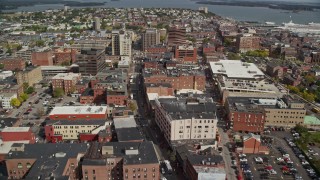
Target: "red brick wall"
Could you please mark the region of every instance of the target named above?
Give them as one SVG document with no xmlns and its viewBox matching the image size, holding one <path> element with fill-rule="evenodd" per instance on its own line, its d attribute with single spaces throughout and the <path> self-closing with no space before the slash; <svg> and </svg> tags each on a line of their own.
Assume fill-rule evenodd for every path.
<svg viewBox="0 0 320 180">
<path fill-rule="evenodd" d="M 13 58 L 11 59 L 5 59 L 1 61 L 0 60 L 0 64 L 3 64 L 4 66 L 3 70 L 13 71 L 18 70 L 24 70 L 25 68 L 25 60 L 23 59 L 18 59 L 20 58 L 13 59 Z"/>
<path fill-rule="evenodd" d="M 262 132 L 264 129 L 264 124 L 265 118 L 264 114 L 258 114 L 245 112 L 232 112 L 230 113 L 229 116 L 229 121 L 231 121 L 232 119 L 232 113 L 233 113 L 233 128 L 234 131 L 253 132 Z"/>
<path fill-rule="evenodd" d="M 107 118 L 107 114 L 56 114 L 54 115 L 49 115 L 49 118 L 52 120 L 73 120 L 84 119 L 88 120 L 97 119 L 105 119 Z"/>
<path fill-rule="evenodd" d="M 31 58 L 32 62 L 33 65 L 44 66 L 54 65 L 53 64 L 53 60 L 52 55 L 53 57 L 52 51 L 47 51 L 43 52 L 32 52 Z"/>
<path fill-rule="evenodd" d="M 10 179 L 22 179 L 22 177 L 26 175 L 29 169 L 27 166 L 28 163 L 32 166 L 36 160 L 37 159 L 7 159 L 6 162 L 6 166 L 9 180 Z M 18 163 L 21 163 L 22 167 L 23 168 L 18 168 Z"/>
<path fill-rule="evenodd" d="M 257 153 L 259 152 L 260 142 L 258 141 L 254 138 L 251 138 L 249 139 L 245 141 L 244 140 L 243 147 L 243 153 Z"/>
<path fill-rule="evenodd" d="M 106 99 L 106 103 L 109 104 L 124 105 L 128 104 L 127 103 L 128 96 L 122 95 L 107 95 Z"/>
</svg>

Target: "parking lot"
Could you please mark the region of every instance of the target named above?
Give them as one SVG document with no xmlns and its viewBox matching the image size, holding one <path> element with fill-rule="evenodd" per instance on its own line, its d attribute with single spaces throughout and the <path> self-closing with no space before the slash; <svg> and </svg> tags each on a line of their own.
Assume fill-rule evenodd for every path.
<svg viewBox="0 0 320 180">
<path fill-rule="evenodd" d="M 268 155 L 258 154 L 238 154 L 239 159 L 238 164 L 239 171 L 242 173 L 244 179 L 248 180 L 253 179 L 274 179 L 297 180 L 302 180 L 317 179 L 313 169 L 311 167 L 299 148 L 297 148 L 293 141 L 294 137 L 293 137 L 291 132 L 285 131 L 273 131 L 270 135 L 264 136 L 260 139 L 269 147 L 270 152 Z M 318 147 L 309 145 L 308 148 L 312 158 L 319 158 L 318 151 L 320 150 Z"/>
</svg>

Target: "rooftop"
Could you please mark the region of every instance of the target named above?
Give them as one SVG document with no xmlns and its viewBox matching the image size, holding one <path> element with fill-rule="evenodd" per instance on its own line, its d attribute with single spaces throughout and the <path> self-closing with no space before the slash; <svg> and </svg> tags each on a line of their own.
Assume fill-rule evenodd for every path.
<svg viewBox="0 0 320 180">
<path fill-rule="evenodd" d="M 18 120 L 19 119 L 13 118 L 0 118 L 0 129 L 1 129 L 5 127 L 10 127 L 14 125 Z"/>
<path fill-rule="evenodd" d="M 49 115 L 49 116 L 65 114 L 100 114 L 106 114 L 107 108 L 107 106 L 62 106 L 58 107 L 54 107 L 54 108 Z"/>
<path fill-rule="evenodd" d="M 123 162 L 125 165 L 144 164 L 158 164 L 159 162 L 156 153 L 154 149 L 153 143 L 149 141 L 144 141 L 146 142 L 119 142 L 97 143 L 93 143 L 90 148 L 94 149 L 92 150 L 94 151 L 90 151 L 87 152 L 91 152 L 86 154 L 84 159 L 83 164 L 88 165 L 105 165 L 106 163 L 104 158 L 111 157 L 121 157 L 123 158 Z M 110 150 L 106 156 L 106 154 L 102 154 L 105 149 Z"/>
<path fill-rule="evenodd" d="M 57 79 L 70 80 L 74 80 L 75 78 L 79 78 L 80 76 L 80 74 L 74 73 L 58 73 L 58 74 L 52 77 L 52 79 Z"/>
<path fill-rule="evenodd" d="M 192 118 L 203 119 L 216 119 L 216 106 L 213 102 L 211 98 L 201 97 L 203 98 L 197 97 L 192 97 L 184 98 L 178 97 L 180 98 L 165 98 L 157 99 L 156 102 L 158 104 L 166 111 L 171 118 L 173 120 L 188 119 Z"/>
<path fill-rule="evenodd" d="M 309 125 L 320 125 L 320 119 L 316 118 L 318 117 L 312 116 L 305 116 L 304 119 L 304 124 Z"/>
<path fill-rule="evenodd" d="M 115 129 L 126 128 L 138 127 L 137 126 L 136 122 L 133 116 L 128 116 L 130 117 L 115 117 L 114 119 L 114 123 Z"/>
<path fill-rule="evenodd" d="M 210 62 L 210 64 L 211 70 L 214 75 L 223 75 L 227 77 L 228 78 L 249 79 L 255 79 L 259 78 L 264 77 L 264 74 L 255 64 L 251 63 L 247 63 L 237 60 L 221 60 L 217 62 Z"/>
<path fill-rule="evenodd" d="M 124 142 L 140 140 L 143 141 L 144 139 L 144 138 L 140 132 L 136 127 L 132 127 L 130 128 L 120 128 L 116 129 L 117 137 L 118 141 L 120 142 Z"/>
<path fill-rule="evenodd" d="M 247 141 L 248 140 L 251 138 L 253 138 L 257 140 L 257 141 L 261 141 L 261 136 L 260 135 L 256 135 L 252 133 L 250 133 L 248 134 L 243 136 L 243 141 Z"/>
<path fill-rule="evenodd" d="M 30 127 L 4 127 L 6 128 L 2 129 L 2 132 L 28 132 L 30 129 Z"/>
<path fill-rule="evenodd" d="M 74 121 L 66 120 L 49 120 L 45 121 L 46 123 L 46 125 L 103 125 L 107 122 L 106 121 L 105 119 L 100 119 L 102 120 L 78 120 Z"/>
<path fill-rule="evenodd" d="M 68 70 L 68 67 L 62 66 L 41 66 L 41 70 L 45 71 L 54 70 Z"/>
<path fill-rule="evenodd" d="M 35 159 L 35 162 L 26 176 L 26 179 L 38 179 L 38 176 L 45 178 L 52 176 L 56 179 L 61 178 L 67 162 L 71 158 L 77 158 L 79 153 L 85 153 L 87 150 L 87 144 L 80 143 L 70 144 L 52 144 L 26 144 L 23 151 L 10 151 L 10 152 L 6 159 Z"/>
</svg>

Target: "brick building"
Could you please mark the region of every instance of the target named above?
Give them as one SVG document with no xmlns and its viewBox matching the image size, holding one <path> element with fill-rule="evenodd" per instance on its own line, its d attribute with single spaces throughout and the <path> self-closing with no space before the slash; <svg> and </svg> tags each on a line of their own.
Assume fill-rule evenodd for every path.
<svg viewBox="0 0 320 180">
<path fill-rule="evenodd" d="M 248 51 L 256 50 L 260 49 L 260 37 L 253 36 L 250 34 L 245 34 L 237 37 L 236 42 L 236 48 L 238 52 L 244 53 Z"/>
<path fill-rule="evenodd" d="M 261 140 L 261 139 L 260 135 L 257 135 L 250 133 L 247 135 L 243 136 L 243 148 L 242 153 L 249 154 L 269 154 L 269 150 L 266 146 L 262 145 Z"/>
<path fill-rule="evenodd" d="M 88 145 L 83 143 L 78 143 L 72 144 L 66 143 L 62 144 L 44 143 L 40 143 L 38 144 L 18 144 L 13 148 L 11 150 L 5 159 L 6 166 L 8 175 L 8 179 L 39 179 L 39 177 L 44 179 L 48 177 L 55 179 L 67 179 L 74 180 L 81 179 L 81 173 L 79 173 L 79 167 L 80 159 L 83 155 L 87 151 Z"/>
<path fill-rule="evenodd" d="M 205 88 L 205 75 L 203 71 L 203 70 L 186 66 L 182 64 L 175 64 L 175 67 L 166 68 L 166 70 L 163 66 L 159 65 L 152 65 L 152 66 L 157 68 L 147 68 L 145 67 L 143 71 L 144 83 L 153 84 L 163 83 L 167 83 L 171 84 L 171 85 L 174 90 L 189 89 L 204 90 Z"/>
<path fill-rule="evenodd" d="M 142 50 L 145 51 L 146 51 L 146 49 L 154 45 L 156 45 L 160 43 L 160 34 L 158 30 L 156 29 L 147 29 L 142 35 Z"/>
<path fill-rule="evenodd" d="M 49 66 L 53 65 L 53 54 L 52 50 L 48 49 L 42 49 L 34 52 L 32 52 L 31 57 L 31 61 L 33 65 L 40 66 Z"/>
<path fill-rule="evenodd" d="M 35 135 L 32 131 L 30 127 L 4 127 L 0 132 L 0 136 L 3 142 L 10 141 L 29 141 L 29 143 L 35 143 L 36 140 Z"/>
<path fill-rule="evenodd" d="M 53 90 L 57 88 L 61 88 L 63 89 L 65 93 L 71 93 L 76 91 L 76 87 L 75 86 L 80 79 L 81 79 L 81 75 L 80 74 L 72 73 L 60 73 L 53 77 L 52 78 L 52 86 Z"/>
<path fill-rule="evenodd" d="M 174 59 L 178 60 L 182 61 L 184 63 L 197 63 L 197 48 L 196 48 L 192 46 L 188 46 L 182 45 L 184 46 L 179 46 L 175 47 Z"/>
<path fill-rule="evenodd" d="M 52 142 L 54 143 L 63 141 L 68 140 L 80 140 L 81 142 L 96 141 L 99 139 L 99 133 L 104 131 L 107 136 L 105 136 L 105 141 L 110 141 L 112 138 L 110 124 L 112 124 L 104 119 L 98 120 L 100 119 L 92 120 L 83 120 L 79 119 L 81 120 L 52 120 L 46 121 L 45 131 L 46 139 L 48 142 Z"/>
<path fill-rule="evenodd" d="M 56 65 L 60 65 L 64 63 L 65 64 L 73 64 L 71 63 L 75 62 L 76 56 L 76 52 L 78 51 L 71 49 L 66 49 L 60 50 L 62 49 L 56 49 L 55 51 L 54 49 L 53 56 L 53 64 Z"/>
<path fill-rule="evenodd" d="M 188 178 L 189 179 L 196 180 L 200 180 L 205 178 L 206 177 L 211 177 L 215 179 L 221 180 L 225 180 L 226 179 L 226 175 L 225 166 L 222 156 L 218 155 L 189 155 L 187 156 L 186 165 L 186 174 Z"/>
<path fill-rule="evenodd" d="M 108 113 L 109 115 L 108 111 L 107 106 L 62 106 L 58 107 L 54 107 L 52 111 L 50 112 L 49 117 L 52 120 L 94 120 L 107 119 Z"/>
<path fill-rule="evenodd" d="M 235 131 L 247 132 L 262 133 L 264 129 L 265 117 L 265 115 L 263 107 L 259 106 L 255 106 L 254 103 L 244 103 L 241 101 L 239 101 L 238 97 L 228 97 L 226 103 L 225 107 L 226 105 L 228 120 L 228 124 L 231 129 Z"/>
<path fill-rule="evenodd" d="M 127 179 L 131 180 L 136 179 L 141 179 L 156 180 L 160 179 L 160 168 L 156 153 L 154 148 L 152 142 L 146 141 L 148 142 L 122 142 L 96 143 L 92 145 L 85 155 L 83 161 L 82 169 L 83 179 L 87 180 L 92 179 L 100 180 L 107 179 Z"/>
<path fill-rule="evenodd" d="M 167 83 L 151 84 L 147 84 L 149 83 L 145 84 L 144 83 L 145 87 L 146 94 L 151 93 L 155 93 L 159 95 L 160 96 L 173 96 L 174 94 L 174 90 L 171 85 L 172 84 Z"/>
<path fill-rule="evenodd" d="M 186 34 L 186 29 L 184 28 L 171 27 L 170 29 L 169 27 L 168 34 L 168 45 L 180 45 L 185 44 L 187 43 Z"/>
<path fill-rule="evenodd" d="M 25 62 L 27 62 L 24 59 L 20 58 L 16 57 L 18 58 L 8 58 L 0 59 L 0 64 L 3 64 L 4 66 L 3 70 L 12 71 L 19 71 L 24 70 L 26 66 Z"/>
</svg>

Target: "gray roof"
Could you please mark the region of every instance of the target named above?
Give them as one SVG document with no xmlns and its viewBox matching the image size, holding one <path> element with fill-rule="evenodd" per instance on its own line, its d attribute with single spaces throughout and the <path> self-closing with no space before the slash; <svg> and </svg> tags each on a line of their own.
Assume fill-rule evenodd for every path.
<svg viewBox="0 0 320 180">
<path fill-rule="evenodd" d="M 10 151 L 9 155 L 7 155 L 6 159 L 36 159 L 35 163 L 32 166 L 30 170 L 26 176 L 26 179 L 36 179 L 40 176 L 44 178 L 50 177 L 51 174 L 55 179 L 66 178 L 66 177 L 62 178 L 62 174 L 68 159 L 72 158 L 76 158 L 79 153 L 85 153 L 87 149 L 87 144 L 81 143 L 75 144 L 25 144 L 24 151 Z M 65 153 L 65 157 L 56 157 L 56 153 Z"/>
<path fill-rule="evenodd" d="M 173 120 L 180 119 L 189 119 L 193 117 L 195 118 L 202 119 L 216 119 L 216 106 L 212 101 L 212 100 L 205 98 L 176 98 L 178 99 L 170 98 L 160 98 L 162 99 L 158 99 L 158 100 L 161 104 L 164 110 L 170 115 Z"/>
<path fill-rule="evenodd" d="M 159 163 L 154 147 L 152 142 L 148 141 L 144 141 L 146 142 L 119 142 L 97 143 L 93 143 L 90 148 L 94 149 L 92 150 L 87 151 L 91 153 L 87 153 L 84 158 L 83 163 L 85 165 L 104 165 L 106 164 L 104 159 L 108 158 L 109 157 L 122 157 L 123 159 L 124 164 L 128 165 L 133 164 L 155 164 Z M 103 156 L 100 151 L 102 148 L 102 146 L 112 146 L 113 148 L 113 155 Z M 126 150 L 130 150 L 128 149 L 136 149 L 138 150 L 138 154 L 126 154 Z"/>
<path fill-rule="evenodd" d="M 18 120 L 17 118 L 0 118 L 0 129 L 2 129 L 6 127 L 12 127 L 14 123 L 15 124 Z"/>
<path fill-rule="evenodd" d="M 218 164 L 224 163 L 223 158 L 222 156 L 218 155 L 200 155 L 194 154 L 192 155 L 188 155 L 187 157 L 191 164 L 194 165 L 198 165 L 203 163 Z"/>
<path fill-rule="evenodd" d="M 144 140 L 144 138 L 137 128 L 133 127 L 129 128 L 122 128 L 116 129 L 117 137 L 118 141 L 121 142 L 125 142 L 137 140 Z"/>
</svg>

